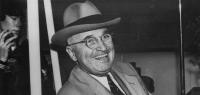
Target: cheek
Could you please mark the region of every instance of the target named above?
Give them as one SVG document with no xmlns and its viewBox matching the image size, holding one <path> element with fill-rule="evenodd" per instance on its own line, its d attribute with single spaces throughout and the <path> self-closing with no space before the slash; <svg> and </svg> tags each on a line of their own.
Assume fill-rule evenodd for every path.
<svg viewBox="0 0 200 95">
<path fill-rule="evenodd" d="M 115 50 L 113 48 L 110 52 L 109 57 L 111 61 L 113 61 L 115 54 Z"/>
<path fill-rule="evenodd" d="M 78 48 L 76 49 L 77 53 L 76 51 L 75 54 L 78 60 L 81 64 L 87 64 L 87 60 L 89 60 L 91 55 L 92 51 L 84 48 Z"/>
<path fill-rule="evenodd" d="M 74 54 L 76 55 L 80 65 L 82 65 L 84 69 L 85 67 L 85 69 L 90 71 L 92 72 L 96 72 L 96 73 L 98 72 L 107 71 L 111 66 L 113 62 L 114 56 L 114 49 L 113 45 L 110 45 L 109 48 L 110 49 L 110 53 L 108 55 L 108 59 L 106 59 L 106 61 L 102 63 L 98 60 L 97 60 L 92 57 L 95 53 L 96 52 L 86 48 L 81 48 L 77 47 L 76 50 L 77 52 Z"/>
<path fill-rule="evenodd" d="M 112 43 L 109 47 L 108 45 L 108 49 L 110 49 L 109 57 L 112 61 L 114 59 L 115 53 L 114 45 Z"/>
</svg>

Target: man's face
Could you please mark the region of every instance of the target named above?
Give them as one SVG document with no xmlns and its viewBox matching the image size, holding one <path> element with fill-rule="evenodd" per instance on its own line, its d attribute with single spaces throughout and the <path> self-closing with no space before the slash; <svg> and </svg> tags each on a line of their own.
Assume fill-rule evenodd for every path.
<svg viewBox="0 0 200 95">
<path fill-rule="evenodd" d="M 67 47 L 67 51 L 73 60 L 78 62 L 78 64 L 81 68 L 87 72 L 91 73 L 92 74 L 98 75 L 102 75 L 108 72 L 112 66 L 114 57 L 114 48 L 112 40 L 112 38 L 109 40 L 109 36 L 106 36 L 107 32 L 106 34 L 107 29 L 105 28 L 101 28 L 103 29 L 99 29 L 86 32 L 77 34 L 72 36 L 72 37 L 68 39 L 68 42 L 69 44 L 78 42 L 82 41 L 87 38 L 93 38 L 97 39 L 97 43 L 95 48 L 91 48 L 86 45 L 85 43 L 81 43 L 73 45 L 69 47 Z M 102 40 L 102 39 L 106 39 L 107 40 Z M 70 52 L 72 53 L 69 53 Z"/>
</svg>

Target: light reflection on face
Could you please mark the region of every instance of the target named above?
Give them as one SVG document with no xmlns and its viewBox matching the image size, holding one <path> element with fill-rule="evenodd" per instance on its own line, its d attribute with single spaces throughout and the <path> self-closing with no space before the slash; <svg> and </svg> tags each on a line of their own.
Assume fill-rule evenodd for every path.
<svg viewBox="0 0 200 95">
<path fill-rule="evenodd" d="M 112 39 L 108 42 L 106 42 L 106 43 L 101 40 L 102 36 L 106 34 L 107 29 L 105 28 L 101 28 L 103 29 L 99 29 L 86 32 L 77 34 L 72 36 L 72 37 L 68 39 L 68 43 L 75 43 L 81 41 L 87 37 L 96 37 L 94 38 L 98 39 L 98 44 L 97 48 L 93 49 L 89 48 L 84 44 L 86 43 L 75 44 L 77 45 L 70 46 L 72 54 L 71 54 L 68 52 L 70 56 L 71 56 L 74 61 L 78 61 L 78 65 L 84 70 L 92 74 L 99 75 L 103 75 L 109 71 L 112 66 L 114 57 L 114 46 L 112 40 Z M 66 49 L 68 49 L 67 51 L 70 49 L 68 48 Z"/>
<path fill-rule="evenodd" d="M 12 37 L 16 36 L 18 39 L 20 27 L 21 26 L 21 22 L 20 17 L 16 16 L 13 16 L 5 15 L 5 19 L 1 22 L 1 26 L 2 30 L 7 30 L 7 32 L 11 32 L 7 37 L 7 38 L 4 39 L 6 40 Z M 13 51 L 16 47 L 16 39 L 12 42 L 14 42 L 14 45 L 11 46 L 11 48 Z"/>
<path fill-rule="evenodd" d="M 16 16 L 12 16 L 6 15 L 5 18 L 5 20 L 1 22 L 1 26 L 3 30 L 8 30 L 13 32 L 13 34 L 18 34 L 18 33 L 20 29 L 21 23 L 20 18 Z"/>
</svg>

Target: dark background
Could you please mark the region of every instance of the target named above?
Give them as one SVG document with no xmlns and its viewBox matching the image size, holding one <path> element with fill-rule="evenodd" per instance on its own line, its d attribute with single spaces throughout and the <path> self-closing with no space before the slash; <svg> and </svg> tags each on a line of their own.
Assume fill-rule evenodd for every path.
<svg viewBox="0 0 200 95">
<path fill-rule="evenodd" d="M 117 52 L 126 52 L 149 51 L 173 51 L 178 49 L 180 28 L 180 14 L 178 6 L 179 2 L 178 0 L 91 0 L 100 10 L 104 14 L 106 14 L 114 16 L 118 16 L 122 17 L 122 21 L 115 33 L 115 45 Z M 199 0 L 181 0 L 182 8 L 182 24 L 184 43 L 185 50 L 189 50 L 192 49 L 194 42 L 198 40 L 198 33 L 199 19 L 200 9 L 198 5 L 200 2 Z M 63 27 L 62 18 L 63 12 L 66 7 L 70 4 L 77 1 L 85 1 L 83 0 L 51 0 L 52 2 L 54 21 L 56 31 Z M 49 48 L 47 37 L 46 24 L 44 11 L 43 0 L 39 0 L 40 14 L 40 20 L 41 46 L 42 50 L 48 50 Z M 26 12 L 26 0 L 4 0 L 7 1 L 13 1 L 17 2 L 16 5 L 20 6 Z M 8 4 L 7 8 L 12 5 Z"/>
<path fill-rule="evenodd" d="M 180 31 L 179 22 L 180 21 L 179 6 L 178 7 L 179 1 L 177 0 L 90 0 L 103 12 L 101 13 L 114 16 L 118 16 L 122 17 L 122 21 L 116 30 L 115 41 L 116 52 L 127 52 L 148 51 L 176 51 L 179 47 L 179 35 Z M 182 17 L 184 41 L 185 50 L 189 50 L 194 39 L 195 34 L 192 28 L 197 27 L 194 25 L 196 17 L 197 19 L 199 14 L 200 9 L 198 6 L 200 2 L 199 0 L 182 0 Z M 66 7 L 70 4 L 77 1 L 85 1 L 83 0 L 52 0 L 52 4 L 54 16 L 55 24 L 55 29 L 58 30 L 63 27 L 62 18 L 63 12 Z"/>
<path fill-rule="evenodd" d="M 180 21 L 179 0 L 91 0 L 100 10 L 104 14 L 115 16 L 118 16 L 122 17 L 122 21 L 118 27 L 115 31 L 114 41 L 115 45 L 116 52 L 119 53 L 148 52 L 165 51 L 180 52 Z M 199 6 L 200 2 L 199 0 L 182 0 L 182 13 L 181 17 L 183 33 L 183 41 L 184 51 L 197 52 L 198 48 L 199 39 L 199 18 L 200 10 Z M 85 0 L 52 0 L 53 14 L 54 18 L 55 30 L 57 31 L 62 28 L 63 28 L 63 24 L 62 20 L 64 11 L 67 6 L 74 2 L 81 1 Z M 48 46 L 44 9 L 42 0 L 39 0 L 40 10 L 41 46 L 41 50 L 45 52 L 49 50 L 49 44 Z M 62 79 L 63 84 L 69 75 L 69 73 L 74 65 L 65 52 L 59 52 L 59 57 Z"/>
</svg>

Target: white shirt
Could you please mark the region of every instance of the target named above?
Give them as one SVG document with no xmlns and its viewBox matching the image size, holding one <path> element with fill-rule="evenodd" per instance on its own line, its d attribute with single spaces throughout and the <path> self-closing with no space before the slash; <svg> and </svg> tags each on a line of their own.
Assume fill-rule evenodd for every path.
<svg viewBox="0 0 200 95">
<path fill-rule="evenodd" d="M 107 77 L 105 76 L 103 76 L 101 77 L 90 74 L 90 75 L 98 81 L 105 87 L 110 91 L 111 91 L 110 87 L 108 83 Z M 115 85 L 119 88 L 121 92 L 125 94 L 125 93 L 122 89 L 114 78 L 111 73 L 108 73 L 108 74 L 111 78 Z"/>
</svg>

